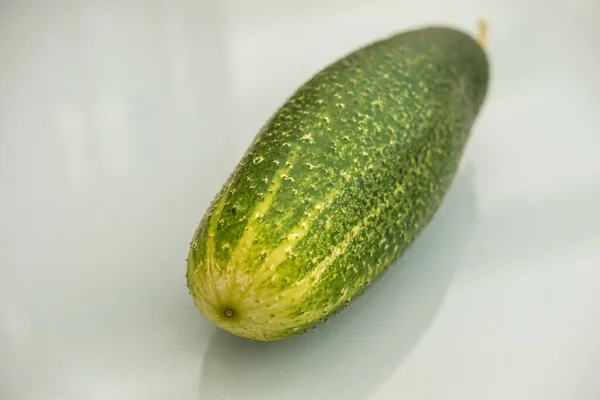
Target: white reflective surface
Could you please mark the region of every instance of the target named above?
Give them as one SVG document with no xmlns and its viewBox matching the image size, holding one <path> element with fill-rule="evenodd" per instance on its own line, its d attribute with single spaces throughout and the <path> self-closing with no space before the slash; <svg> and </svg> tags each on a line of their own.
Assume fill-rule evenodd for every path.
<svg viewBox="0 0 600 400">
<path fill-rule="evenodd" d="M 600 3 L 593 0 L 505 2 L 376 0 L 286 1 L 61 1 L 11 1 L 0 4 L 0 400 L 254 399 L 461 399 L 594 400 L 600 397 L 600 341 L 600 113 L 600 55 Z M 489 20 L 493 78 L 487 103 L 476 126 L 460 173 L 438 216 L 405 257 L 363 297 L 336 318 L 308 335 L 276 343 L 250 343 L 218 331 L 198 314 L 185 288 L 185 262 L 188 242 L 207 205 L 265 119 L 301 83 L 322 66 L 355 47 L 388 33 L 431 22 L 445 22 L 475 31 L 475 21 L 483 15 Z"/>
</svg>

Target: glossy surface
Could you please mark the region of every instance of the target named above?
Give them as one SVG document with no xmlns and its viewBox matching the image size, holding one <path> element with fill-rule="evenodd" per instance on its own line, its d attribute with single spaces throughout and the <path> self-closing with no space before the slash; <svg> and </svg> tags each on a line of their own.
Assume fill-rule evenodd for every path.
<svg viewBox="0 0 600 400">
<path fill-rule="evenodd" d="M 13 400 L 250 399 L 462 399 L 593 400 L 599 397 L 600 342 L 600 245 L 600 115 L 598 1 L 419 2 L 342 0 L 293 2 L 236 0 L 223 8 L 191 1 L 99 2 L 4 2 L 0 8 L 0 398 Z M 489 100 L 476 127 L 457 181 L 439 215 L 394 273 L 337 319 L 292 342 L 251 344 L 216 330 L 198 314 L 185 288 L 185 260 L 189 239 L 207 204 L 266 118 L 304 80 L 328 61 L 361 43 L 413 25 L 441 21 L 476 30 L 475 21 L 482 15 L 490 20 L 489 47 L 494 68 Z"/>
</svg>

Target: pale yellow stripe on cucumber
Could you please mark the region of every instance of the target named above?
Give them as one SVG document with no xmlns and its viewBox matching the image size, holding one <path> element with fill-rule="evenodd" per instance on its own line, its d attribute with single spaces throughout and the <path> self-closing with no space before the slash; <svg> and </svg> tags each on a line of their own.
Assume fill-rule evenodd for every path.
<svg viewBox="0 0 600 400">
<path fill-rule="evenodd" d="M 210 284 L 202 284 L 207 280 L 203 279 L 196 279 L 194 285 L 189 288 L 193 293 L 192 297 L 194 302 L 199 309 L 204 314 L 211 320 L 215 320 L 213 315 L 207 315 L 207 313 L 213 313 L 215 309 L 215 304 L 216 298 Z M 199 276 L 200 272 L 195 275 Z M 205 271 L 202 275 L 206 275 Z M 208 288 L 209 292 L 206 291 Z"/>
<path fill-rule="evenodd" d="M 229 281 L 229 290 L 235 289 L 231 286 L 233 285 L 238 289 L 238 272 L 242 269 L 242 265 L 248 261 L 248 252 L 261 227 L 260 219 L 264 216 L 271 206 L 280 187 L 284 178 L 289 178 L 288 174 L 293 166 L 297 156 L 297 149 L 288 158 L 284 167 L 277 170 L 272 179 L 272 184 L 262 200 L 256 204 L 243 234 L 232 253 L 227 266 L 227 270 L 228 278 L 235 278 Z"/>
<path fill-rule="evenodd" d="M 313 208 L 312 212 L 307 214 L 287 235 L 286 241 L 276 248 L 272 250 L 265 260 L 264 265 L 268 270 L 272 271 L 284 261 L 288 258 L 294 247 L 300 240 L 304 238 L 310 227 L 314 221 L 325 209 L 329 207 L 340 191 L 335 187 L 327 195 L 323 203 L 319 203 Z"/>
<path fill-rule="evenodd" d="M 210 287 L 212 291 L 211 295 L 207 298 L 213 298 L 214 305 L 221 302 L 219 294 L 222 289 L 223 291 L 223 281 L 218 277 L 222 274 L 217 269 L 215 249 L 215 244 L 214 235 L 216 231 L 220 217 L 226 202 L 226 194 L 224 193 L 217 204 L 210 218 L 209 226 L 207 230 L 206 261 L 206 266 L 205 271 L 206 278 L 210 283 Z"/>
<path fill-rule="evenodd" d="M 210 273 L 208 270 L 208 266 L 201 263 L 195 265 L 195 269 L 188 272 L 193 275 L 189 289 L 194 292 L 193 298 L 197 305 L 204 304 L 200 309 L 205 310 L 210 309 L 206 306 L 213 308 L 217 305 L 217 300 L 215 287 L 212 282 L 214 280 L 210 278 Z"/>
<path fill-rule="evenodd" d="M 334 187 L 326 196 L 324 201 L 316 204 L 310 212 L 306 214 L 290 232 L 286 236 L 286 240 L 277 247 L 270 251 L 258 270 L 252 272 L 252 277 L 245 274 L 237 280 L 240 291 L 238 295 L 238 301 L 242 302 L 245 296 L 252 290 L 256 290 L 262 284 L 270 279 L 277 279 L 275 271 L 280 264 L 289 258 L 297 244 L 305 237 L 313 223 L 320 214 L 331 205 L 334 200 L 339 193 L 339 189 Z M 253 304 L 247 304 L 248 307 L 253 307 Z"/>
<path fill-rule="evenodd" d="M 343 241 L 333 248 L 330 254 L 326 257 L 315 267 L 311 273 L 291 287 L 280 293 L 277 298 L 277 302 L 268 307 L 268 315 L 289 311 L 294 309 L 294 304 L 300 299 L 306 296 L 319 287 L 318 283 L 322 276 L 327 270 L 330 265 L 334 263 L 339 256 L 345 253 L 348 247 L 357 236 L 362 229 L 367 226 L 371 218 L 380 216 L 384 209 L 388 206 L 390 202 L 386 201 L 378 206 L 363 218 L 361 222 L 354 226 L 347 234 Z M 297 326 L 309 323 L 326 315 L 331 311 L 353 296 L 362 286 L 357 282 L 351 289 L 345 290 L 333 304 L 329 304 L 325 309 L 317 309 L 306 312 L 300 316 L 280 315 L 276 318 L 277 322 L 282 325 L 286 325 L 292 323 Z M 402 184 L 398 184 L 395 189 L 396 191 Z"/>
<path fill-rule="evenodd" d="M 330 310 L 319 309 L 312 310 L 300 315 L 291 317 L 288 313 L 283 315 L 279 313 L 294 310 L 294 304 L 301 304 L 301 298 L 311 291 L 317 286 L 318 282 L 329 266 L 341 255 L 345 252 L 347 248 L 363 227 L 361 224 L 355 226 L 349 231 L 344 240 L 332 249 L 331 253 L 316 266 L 310 274 L 289 288 L 276 295 L 276 302 L 268 307 L 265 312 L 261 312 L 260 319 L 268 320 L 270 315 L 276 315 L 275 323 L 284 326 L 291 322 L 297 326 L 312 322 L 314 320 L 320 318 Z"/>
</svg>

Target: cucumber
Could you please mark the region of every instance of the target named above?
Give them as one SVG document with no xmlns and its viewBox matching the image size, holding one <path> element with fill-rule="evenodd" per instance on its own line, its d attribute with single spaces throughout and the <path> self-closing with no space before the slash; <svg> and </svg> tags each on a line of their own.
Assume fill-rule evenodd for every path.
<svg viewBox="0 0 600 400">
<path fill-rule="evenodd" d="M 398 33 L 364 46 L 326 67 L 301 86 L 262 127 L 236 167 L 212 202 L 198 226 L 191 242 L 187 262 L 187 286 L 196 305 L 206 318 L 231 334 L 255 340 L 272 341 L 300 334 L 324 321 L 358 297 L 400 257 L 434 216 L 455 176 L 473 125 L 488 91 L 489 65 L 482 41 L 451 27 L 430 26 Z"/>
</svg>

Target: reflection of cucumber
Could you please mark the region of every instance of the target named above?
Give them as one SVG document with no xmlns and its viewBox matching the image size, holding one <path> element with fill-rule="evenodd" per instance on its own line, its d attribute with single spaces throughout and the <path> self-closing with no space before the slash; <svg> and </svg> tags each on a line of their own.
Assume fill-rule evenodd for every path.
<svg viewBox="0 0 600 400">
<path fill-rule="evenodd" d="M 399 257 L 433 217 L 454 177 L 472 126 L 486 95 L 489 76 L 487 56 L 479 43 L 467 34 L 449 28 L 431 27 L 402 33 L 359 49 L 327 67 L 299 88 L 264 126 L 202 220 L 192 240 L 188 261 L 187 282 L 195 303 L 206 318 L 232 334 L 258 340 L 275 340 L 301 333 L 316 325 L 357 297 Z"/>
</svg>

